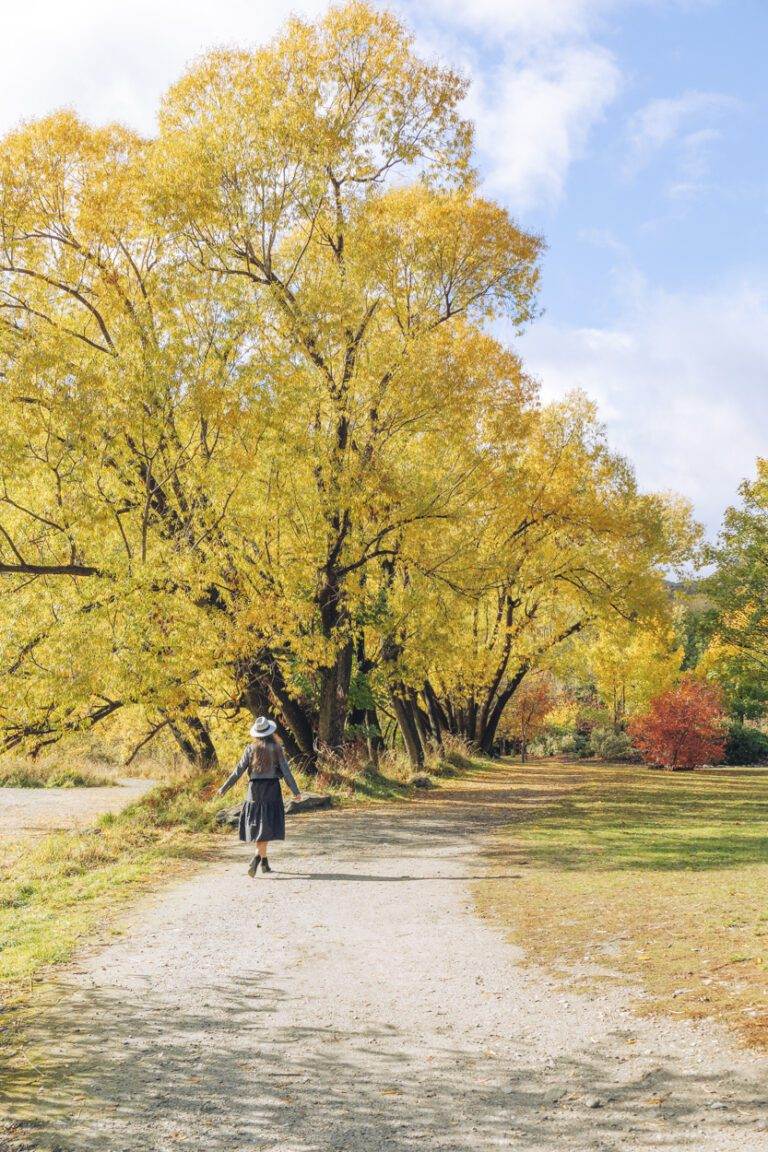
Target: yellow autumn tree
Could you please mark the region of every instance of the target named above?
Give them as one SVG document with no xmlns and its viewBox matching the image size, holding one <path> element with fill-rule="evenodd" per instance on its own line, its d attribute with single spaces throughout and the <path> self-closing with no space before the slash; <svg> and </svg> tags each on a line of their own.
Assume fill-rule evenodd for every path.
<svg viewBox="0 0 768 1152">
<path fill-rule="evenodd" d="M 616 621 L 598 632 L 586 648 L 586 661 L 600 699 L 609 711 L 615 729 L 620 729 L 627 719 L 646 710 L 655 697 L 670 689 L 681 674 L 684 652 L 677 640 L 669 618 L 655 621 L 647 621 L 639 625 L 624 621 Z"/>
<path fill-rule="evenodd" d="M 398 20 L 354 2 L 311 24 L 294 21 L 264 50 L 214 53 L 194 66 L 162 103 L 159 138 L 147 142 L 118 127 L 94 130 L 65 113 L 23 128 L 3 142 L 0 198 L 3 308 L 3 476 L 2 569 L 16 592 L 6 662 L 26 691 L 6 694 L 5 728 L 16 739 L 41 741 L 130 703 L 145 705 L 151 725 L 169 724 L 195 759 L 214 757 L 205 714 L 228 705 L 277 709 L 291 749 L 312 757 L 317 738 L 333 746 L 343 738 L 357 618 L 365 609 L 367 568 L 404 547 L 410 526 L 456 514 L 463 484 L 461 453 L 428 471 L 418 456 L 481 404 L 488 373 L 475 383 L 481 321 L 504 312 L 521 324 L 531 314 L 540 241 L 520 231 L 501 208 L 477 195 L 470 167 L 471 130 L 457 110 L 465 85 L 452 71 L 421 61 Z M 56 682 L 59 660 L 76 651 L 69 685 Z M 467 365 L 461 383 L 449 373 L 454 362 Z"/>
<path fill-rule="evenodd" d="M 215 762 L 217 734 L 242 710 L 275 713 L 287 750 L 312 768 L 320 746 L 338 747 L 354 728 L 381 729 L 377 708 L 392 710 L 415 762 L 446 723 L 489 748 L 504 708 L 527 671 L 601 613 L 647 613 L 658 596 L 659 571 L 682 547 L 667 503 L 638 494 L 627 466 L 608 452 L 589 405 L 579 399 L 542 409 L 518 359 L 489 334 L 489 323 L 503 315 L 520 327 L 534 316 L 541 243 L 478 191 L 472 167 L 472 128 L 459 112 L 466 85 L 454 71 L 422 59 L 397 18 L 354 1 L 313 22 L 291 20 L 271 44 L 254 51 L 216 51 L 198 61 L 163 98 L 157 136 L 147 141 L 117 125 L 94 129 L 67 112 L 21 127 L 0 144 L 0 673 L 0 728 L 4 746 L 35 748 L 120 713 L 138 717 L 137 740 L 166 729 L 196 764 Z"/>
<path fill-rule="evenodd" d="M 662 565 L 683 559 L 695 537 L 687 507 L 673 500 L 639 493 L 629 464 L 609 450 L 593 406 L 578 394 L 520 418 L 517 435 L 504 433 L 512 427 L 507 419 L 475 443 L 482 480 L 462 524 L 444 526 L 441 546 L 449 559 L 431 596 L 413 594 L 418 572 L 413 565 L 403 577 L 411 587 L 401 625 L 404 637 L 414 634 L 420 606 L 429 612 L 418 628 L 419 644 L 402 645 L 403 680 L 425 693 L 421 710 L 433 713 L 440 725 L 491 751 L 503 712 L 528 673 L 547 666 L 574 637 L 628 621 L 653 621 L 664 614 L 668 600 Z"/>
</svg>

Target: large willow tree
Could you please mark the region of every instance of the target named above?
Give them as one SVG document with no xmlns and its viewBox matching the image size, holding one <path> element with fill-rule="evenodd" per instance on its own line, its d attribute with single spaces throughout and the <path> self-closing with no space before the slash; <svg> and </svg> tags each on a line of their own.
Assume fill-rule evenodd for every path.
<svg viewBox="0 0 768 1152">
<path fill-rule="evenodd" d="M 421 759 L 425 739 L 438 739 L 442 731 L 456 732 L 491 753 L 502 714 L 526 676 L 562 657 L 563 649 L 577 641 L 620 635 L 668 624 L 671 604 L 663 576 L 664 565 L 682 562 L 696 538 L 687 507 L 679 501 L 640 493 L 627 462 L 609 450 L 592 405 L 578 394 L 565 401 L 524 415 L 517 437 L 510 435 L 509 416 L 494 421 L 472 442 L 482 482 L 462 518 L 435 532 L 432 556 L 442 555 L 443 561 L 421 573 L 404 559 L 399 582 L 394 581 L 388 627 L 410 700 L 412 756 Z"/>
<path fill-rule="evenodd" d="M 458 112 L 465 85 L 453 71 L 421 60 L 399 21 L 362 3 L 350 3 L 313 24 L 293 20 L 273 43 L 256 52 L 216 51 L 195 65 L 162 101 L 157 138 L 145 141 L 118 125 L 95 129 L 62 112 L 6 136 L 0 149 L 0 722 L 4 745 L 36 748 L 128 708 L 141 717 L 146 735 L 167 727 L 193 762 L 214 762 L 216 724 L 243 709 L 275 712 L 290 752 L 312 765 L 318 746 L 338 747 L 359 723 L 377 727 L 376 701 L 392 708 L 415 760 L 423 747 L 425 715 L 437 725 L 461 693 L 477 721 L 454 725 L 489 747 L 497 714 L 541 646 L 573 631 L 593 609 L 636 612 L 672 547 L 657 505 L 638 498 L 624 466 L 590 445 L 589 421 L 564 409 L 542 412 L 516 358 L 487 335 L 487 322 L 505 315 L 518 327 L 533 316 L 541 244 L 478 192 L 472 169 L 471 128 Z M 518 644 L 523 626 L 536 629 L 527 649 Z"/>
</svg>

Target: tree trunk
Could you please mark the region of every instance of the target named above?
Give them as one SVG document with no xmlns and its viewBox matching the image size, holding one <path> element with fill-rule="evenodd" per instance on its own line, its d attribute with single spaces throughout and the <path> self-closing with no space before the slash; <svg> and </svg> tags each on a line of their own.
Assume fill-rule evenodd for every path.
<svg viewBox="0 0 768 1152">
<path fill-rule="evenodd" d="M 365 724 L 367 732 L 366 740 L 369 754 L 374 763 L 378 764 L 379 756 L 384 747 L 384 742 L 376 708 L 373 706 L 365 710 Z"/>
<path fill-rule="evenodd" d="M 299 703 L 291 698 L 287 690 L 282 672 L 274 656 L 270 652 L 257 659 L 241 662 L 236 669 L 236 674 L 243 684 L 242 701 L 254 717 L 261 715 L 271 715 L 277 725 L 278 734 L 289 758 L 310 774 L 316 772 L 316 756 L 311 722 Z"/>
<path fill-rule="evenodd" d="M 494 705 L 488 712 L 488 718 L 479 735 L 478 744 L 488 755 L 492 755 L 496 732 L 505 707 L 531 667 L 532 660 L 528 660 L 521 666 L 508 683 L 503 692 L 499 693 Z M 540 656 L 556 647 L 571 636 L 576 634 L 584 628 L 585 621 L 581 620 L 571 625 L 544 647 L 539 650 L 536 655 Z"/>
<path fill-rule="evenodd" d="M 339 652 L 333 665 L 320 670 L 319 741 L 332 750 L 338 750 L 343 746 L 351 678 L 353 648 L 350 640 Z"/>
<path fill-rule="evenodd" d="M 468 732 L 468 725 L 465 711 L 463 707 L 459 706 L 456 710 L 456 720 L 458 733 L 466 739 L 469 739 Z"/>
<path fill-rule="evenodd" d="M 311 719 L 302 705 L 289 694 L 282 671 L 276 661 L 270 670 L 270 686 L 272 693 L 293 736 L 304 767 L 311 771 L 316 770 L 316 755 L 314 733 Z"/>
<path fill-rule="evenodd" d="M 474 695 L 468 702 L 466 710 L 466 738 L 473 743 L 477 743 L 478 733 L 478 706 Z"/>
<path fill-rule="evenodd" d="M 367 657 L 364 634 L 360 633 L 355 640 L 354 649 L 354 657 L 357 676 L 366 680 L 367 695 L 370 699 L 370 685 L 368 681 L 368 677 L 375 667 L 375 662 Z M 376 715 L 375 705 L 362 702 L 350 709 L 347 719 L 347 727 L 369 727 L 371 722 L 369 718 L 371 714 Z M 378 721 L 376 717 L 373 721 L 374 726 L 378 728 Z"/>
<path fill-rule="evenodd" d="M 486 689 L 482 705 L 480 709 L 474 737 L 478 746 L 483 747 L 484 735 L 487 728 L 496 695 L 500 687 L 507 669 L 511 655 L 513 639 L 512 630 L 513 618 L 517 603 L 507 591 L 499 605 L 498 624 L 504 616 L 505 637 L 500 658 L 490 685 Z"/>
<path fill-rule="evenodd" d="M 424 761 L 424 751 L 413 716 L 411 706 L 400 685 L 398 689 L 392 688 L 390 694 L 391 700 L 411 764 L 417 770 L 423 767 Z"/>
<path fill-rule="evenodd" d="M 218 768 L 218 757 L 207 726 L 197 716 L 170 716 L 164 712 L 169 728 L 180 749 L 189 762 L 195 767 L 203 771 Z"/>
<path fill-rule="evenodd" d="M 529 666 L 525 665 L 516 672 L 503 691 L 498 696 L 488 715 L 484 730 L 479 733 L 478 746 L 488 755 L 492 755 L 496 734 L 504 709 L 509 702 L 528 671 Z"/>
<path fill-rule="evenodd" d="M 425 680 L 423 692 L 429 713 L 435 741 L 438 745 L 442 745 L 443 741 L 443 733 L 448 727 L 447 720 L 431 684 L 428 680 Z"/>
<path fill-rule="evenodd" d="M 411 711 L 414 723 L 416 727 L 422 747 L 426 751 L 430 740 L 431 734 L 429 717 L 425 715 L 419 704 L 417 694 L 414 689 L 410 688 L 407 691 L 407 697 L 411 707 Z"/>
</svg>

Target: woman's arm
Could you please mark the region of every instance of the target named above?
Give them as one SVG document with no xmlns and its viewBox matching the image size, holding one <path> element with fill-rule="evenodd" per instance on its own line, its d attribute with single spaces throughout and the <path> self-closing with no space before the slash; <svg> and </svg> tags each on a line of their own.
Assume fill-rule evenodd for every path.
<svg viewBox="0 0 768 1152">
<path fill-rule="evenodd" d="M 293 776 L 282 746 L 279 746 L 279 762 L 282 775 L 288 785 L 294 796 L 301 796 L 300 790 Z"/>
<path fill-rule="evenodd" d="M 224 783 L 218 790 L 217 795 L 223 796 L 240 778 L 249 766 L 251 753 L 251 747 L 247 746 L 236 767 Z"/>
</svg>

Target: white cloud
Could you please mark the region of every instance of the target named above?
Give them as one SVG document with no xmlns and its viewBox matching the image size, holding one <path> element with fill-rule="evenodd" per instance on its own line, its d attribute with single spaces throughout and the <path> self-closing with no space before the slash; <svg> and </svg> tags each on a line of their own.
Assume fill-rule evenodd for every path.
<svg viewBox="0 0 768 1152">
<path fill-rule="evenodd" d="M 642 485 L 648 489 L 678 491 L 692 500 L 698 514 L 714 534 L 726 506 L 735 501 L 738 483 L 753 471 L 755 458 L 766 453 L 765 430 L 768 426 L 768 397 L 765 350 L 768 345 L 768 284 L 741 283 L 698 295 L 674 295 L 652 290 L 635 279 L 627 295 L 633 297 L 627 313 L 613 325 L 602 328 L 574 328 L 540 322 L 523 339 L 521 349 L 531 370 L 542 379 L 545 397 L 555 397 L 579 386 L 597 400 L 613 444 L 634 462 Z"/>
<path fill-rule="evenodd" d="M 620 72 L 611 54 L 597 45 L 585 44 L 562 48 L 537 56 L 516 67 L 503 69 L 491 78 L 476 76 L 468 107 L 477 125 L 477 138 L 489 191 L 502 196 L 515 211 L 524 211 L 544 202 L 551 204 L 561 199 L 570 167 L 583 152 L 595 123 L 602 117 L 620 86 Z"/>
<path fill-rule="evenodd" d="M 686 195 L 698 190 L 706 180 L 709 169 L 709 157 L 712 145 L 720 139 L 722 133 L 712 126 L 738 107 L 738 102 L 726 94 L 715 92 L 688 91 L 677 97 L 654 99 L 637 112 L 630 123 L 628 154 L 624 174 L 631 179 L 645 168 L 661 151 L 671 152 L 675 175 L 668 191 L 673 195 Z"/>
<path fill-rule="evenodd" d="M 462 24 L 469 34 L 489 35 L 493 40 L 502 35 L 514 37 L 523 48 L 540 47 L 548 41 L 592 37 L 607 19 L 621 10 L 636 7 L 655 7 L 661 9 L 692 9 L 710 6 L 720 0 L 447 0 L 399 0 L 398 7 L 415 19 L 417 15 L 444 24 Z"/>
<path fill-rule="evenodd" d="M 586 151 L 591 132 L 619 90 L 621 77 L 615 56 L 594 38 L 599 16 L 613 9 L 645 0 L 455 0 L 447 5 L 440 0 L 427 0 L 418 5 L 412 0 L 400 0 L 399 11 L 415 22 L 421 40 L 468 73 L 472 84 L 466 104 L 467 114 L 474 120 L 480 161 L 487 189 L 517 212 L 558 202 L 564 193 L 571 166 Z"/>
<path fill-rule="evenodd" d="M 289 13 L 316 14 L 328 6 L 323 0 L 184 0 L 131 0 L 130 5 L 107 0 L 29 0 L 7 6 L 3 13 L 2 72 L 3 98 L 0 104 L 0 133 L 22 120 L 44 115 L 56 108 L 70 106 L 95 123 L 119 119 L 142 131 L 152 132 L 160 96 L 190 60 L 208 48 L 225 43 L 249 44 L 263 41 L 274 33 Z"/>
<path fill-rule="evenodd" d="M 534 43 L 538 45 L 551 38 L 582 36 L 587 34 L 596 16 L 616 6 L 622 0 L 453 0 L 449 7 L 437 0 L 427 0 L 425 8 L 435 19 L 463 24 L 468 28 L 500 34 L 512 34 L 528 44 Z"/>
</svg>

